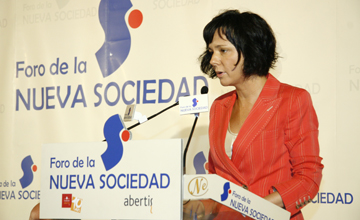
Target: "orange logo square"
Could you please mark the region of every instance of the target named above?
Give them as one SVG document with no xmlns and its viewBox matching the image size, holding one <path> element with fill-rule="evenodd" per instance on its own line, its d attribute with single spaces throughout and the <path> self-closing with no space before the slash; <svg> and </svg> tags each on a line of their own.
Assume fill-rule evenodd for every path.
<svg viewBox="0 0 360 220">
<path fill-rule="evenodd" d="M 72 211 L 80 213 L 81 211 L 81 209 L 83 201 L 82 199 L 76 197 L 72 197 L 71 210 Z"/>
</svg>

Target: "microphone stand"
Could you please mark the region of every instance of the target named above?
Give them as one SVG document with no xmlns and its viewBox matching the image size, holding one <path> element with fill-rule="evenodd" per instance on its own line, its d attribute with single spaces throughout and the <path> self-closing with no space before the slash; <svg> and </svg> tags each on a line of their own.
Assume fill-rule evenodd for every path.
<svg viewBox="0 0 360 220">
<path fill-rule="evenodd" d="M 168 110 L 173 107 L 179 105 L 179 101 L 177 101 L 177 102 L 170 106 L 155 114 L 149 117 L 147 120 L 148 121 L 153 118 Z M 135 124 L 126 129 L 127 130 L 131 130 L 131 129 L 136 127 L 141 124 L 139 123 L 141 122 L 139 122 Z M 104 142 L 107 140 L 105 139 L 102 141 Z"/>
<path fill-rule="evenodd" d="M 153 118 L 157 116 L 171 108 L 177 105 L 179 105 L 179 101 L 170 106 L 155 114 L 149 117 L 147 120 L 148 121 Z M 135 127 L 141 124 L 140 123 L 139 121 L 138 123 L 137 123 L 133 125 L 126 129 L 129 130 L 130 130 Z"/>
<path fill-rule="evenodd" d="M 190 144 L 195 127 L 200 114 L 198 113 L 193 114 L 195 115 L 195 119 L 189 136 L 186 147 L 184 152 L 183 163 L 183 172 L 185 175 L 186 171 L 186 160 L 188 149 L 188 148 Z M 203 86 L 201 89 L 201 94 L 207 94 L 208 92 L 208 88 L 207 86 Z"/>
<path fill-rule="evenodd" d="M 195 119 L 193 125 L 188 139 L 187 144 L 185 148 L 183 160 L 183 169 L 185 175 L 186 172 L 186 158 L 188 150 L 192 137 L 195 127 L 197 123 L 197 121 L 199 117 L 199 113 L 195 113 L 194 116 L 195 114 Z"/>
</svg>

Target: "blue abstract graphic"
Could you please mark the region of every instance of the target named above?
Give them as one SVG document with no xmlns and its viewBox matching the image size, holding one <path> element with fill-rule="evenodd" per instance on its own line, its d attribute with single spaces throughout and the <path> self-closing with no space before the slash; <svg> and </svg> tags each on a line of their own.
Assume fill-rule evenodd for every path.
<svg viewBox="0 0 360 220">
<path fill-rule="evenodd" d="M 197 153 L 194 158 L 193 163 L 194 167 L 196 171 L 196 174 L 206 174 L 206 172 L 204 166 L 204 165 L 206 162 L 207 161 L 203 152 L 202 151 L 198 153 Z"/>
<path fill-rule="evenodd" d="M 24 188 L 25 188 L 31 184 L 33 180 L 33 172 L 31 168 L 33 164 L 34 164 L 32 159 L 30 155 L 23 159 L 21 163 L 21 167 L 24 173 L 21 179 L 20 178 L 20 183 L 23 189 Z"/>
<path fill-rule="evenodd" d="M 125 20 L 125 15 L 132 6 L 131 0 L 101 0 L 99 7 L 99 20 L 102 27 L 105 33 L 105 41 L 101 48 L 96 52 L 96 57 L 103 76 L 104 78 L 110 75 L 114 72 L 123 64 L 127 57 L 129 53 L 131 44 L 131 38 L 129 30 Z"/>
<path fill-rule="evenodd" d="M 225 201 L 228 197 L 229 194 L 230 184 L 229 182 L 226 182 L 223 187 L 224 191 L 222 195 L 221 196 L 221 201 Z"/>
<path fill-rule="evenodd" d="M 193 101 L 193 105 L 191 106 L 196 107 L 197 105 L 198 100 L 195 98 L 191 101 Z"/>
<path fill-rule="evenodd" d="M 106 139 L 107 143 L 108 146 L 106 150 L 101 156 L 103 162 L 106 170 L 107 171 L 111 169 L 119 163 L 123 155 L 123 145 L 122 140 L 121 140 L 119 135 L 120 133 L 124 128 L 123 122 L 118 114 L 112 116 L 105 122 L 104 129 L 104 135 Z"/>
</svg>

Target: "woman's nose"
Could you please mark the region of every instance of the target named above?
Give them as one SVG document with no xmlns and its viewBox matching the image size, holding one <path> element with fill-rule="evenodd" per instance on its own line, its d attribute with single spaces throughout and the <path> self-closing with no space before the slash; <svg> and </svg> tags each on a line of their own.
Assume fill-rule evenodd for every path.
<svg viewBox="0 0 360 220">
<path fill-rule="evenodd" d="M 213 53 L 211 59 L 210 60 L 210 64 L 213 66 L 215 66 L 219 64 L 220 60 L 217 54 L 215 53 Z"/>
</svg>

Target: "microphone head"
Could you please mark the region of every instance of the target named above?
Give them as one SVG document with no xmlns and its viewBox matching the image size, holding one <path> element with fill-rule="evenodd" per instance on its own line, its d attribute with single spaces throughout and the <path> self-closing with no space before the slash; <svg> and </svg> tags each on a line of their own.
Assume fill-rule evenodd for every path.
<svg viewBox="0 0 360 220">
<path fill-rule="evenodd" d="M 208 92 L 208 87 L 207 86 L 203 86 L 201 89 L 201 94 L 207 94 Z"/>
</svg>

